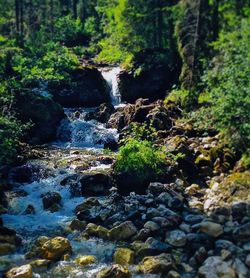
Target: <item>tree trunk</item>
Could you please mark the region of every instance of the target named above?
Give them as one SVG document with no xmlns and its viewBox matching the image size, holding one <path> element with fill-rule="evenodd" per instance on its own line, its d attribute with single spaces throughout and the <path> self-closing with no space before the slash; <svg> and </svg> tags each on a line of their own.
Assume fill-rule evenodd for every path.
<svg viewBox="0 0 250 278">
<path fill-rule="evenodd" d="M 50 27 L 51 33 L 53 36 L 54 30 L 54 0 L 50 0 Z"/>
<path fill-rule="evenodd" d="M 221 0 L 214 0 L 213 7 L 212 21 L 213 39 L 214 41 L 217 40 L 219 32 L 219 1 Z"/>
<path fill-rule="evenodd" d="M 20 31 L 22 37 L 24 33 L 24 5 L 23 0 L 20 0 Z"/>
<path fill-rule="evenodd" d="M 16 30 L 18 34 L 20 31 L 20 17 L 19 10 L 20 12 L 19 0 L 15 0 L 15 9 L 16 25 Z"/>
<path fill-rule="evenodd" d="M 77 0 L 73 0 L 73 15 L 74 19 L 77 19 L 77 3 L 78 1 Z"/>
<path fill-rule="evenodd" d="M 158 48 L 163 48 L 163 21 L 162 6 L 162 2 L 161 0 L 157 0 L 157 34 Z"/>
</svg>

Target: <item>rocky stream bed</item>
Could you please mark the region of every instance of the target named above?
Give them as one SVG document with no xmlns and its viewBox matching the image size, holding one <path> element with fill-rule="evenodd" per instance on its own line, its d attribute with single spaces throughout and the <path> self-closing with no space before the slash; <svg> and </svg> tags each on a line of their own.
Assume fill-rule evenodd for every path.
<svg viewBox="0 0 250 278">
<path fill-rule="evenodd" d="M 250 277 L 250 232 L 249 173 L 236 164 L 237 156 L 226 149 L 219 149 L 220 137 L 213 132 L 201 133 L 188 125 L 184 126 L 174 118 L 180 111 L 175 107 L 163 108 L 161 101 L 151 102 L 141 99 L 134 104 L 120 105 L 120 97 L 116 81 L 118 70 L 115 69 L 103 75 L 110 85 L 114 107 L 110 105 L 101 105 L 98 110 L 90 108 L 65 109 L 66 118 L 62 120 L 57 132 L 57 140 L 47 145 L 34 148 L 33 152 L 35 157 L 23 165 L 13 168 L 8 173 L 8 183 L 0 199 L 6 206 L 1 205 L 0 238 L 0 273 L 6 278 L 89 277 L 105 278 L 150 277 L 189 278 L 193 277 L 216 278 Z M 104 151 L 104 146 L 115 150 L 119 134 L 131 121 L 142 122 L 148 119 L 152 120 L 159 131 L 160 139 L 173 153 L 182 151 L 187 156 L 169 170 L 169 178 L 162 182 L 152 181 L 143 194 L 131 192 L 129 183 L 122 194 L 113 177 L 112 168 L 116 155 L 115 151 Z"/>
</svg>

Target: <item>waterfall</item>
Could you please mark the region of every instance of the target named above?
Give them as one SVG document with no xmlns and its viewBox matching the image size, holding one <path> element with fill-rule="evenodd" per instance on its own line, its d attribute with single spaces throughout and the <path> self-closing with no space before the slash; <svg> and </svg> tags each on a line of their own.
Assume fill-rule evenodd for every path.
<svg viewBox="0 0 250 278">
<path fill-rule="evenodd" d="M 112 68 L 103 68 L 101 71 L 103 77 L 106 81 L 109 87 L 109 92 L 111 99 L 112 103 L 114 106 L 118 106 L 121 102 L 121 96 L 119 90 L 118 82 L 117 78 L 119 73 L 120 73 L 121 69 L 120 67 L 116 67 Z"/>
<path fill-rule="evenodd" d="M 107 128 L 105 124 L 101 123 L 96 120 L 87 118 L 89 112 L 93 112 L 96 111 L 96 108 L 83 108 L 79 109 L 69 108 L 64 108 L 64 111 L 67 117 L 67 118 L 63 120 L 58 128 L 57 132 L 57 136 L 58 140 L 57 143 L 61 148 L 67 147 L 66 148 L 74 147 L 72 148 L 101 148 L 107 143 L 113 142 L 117 142 L 118 138 L 118 134 L 117 129 Z"/>
</svg>

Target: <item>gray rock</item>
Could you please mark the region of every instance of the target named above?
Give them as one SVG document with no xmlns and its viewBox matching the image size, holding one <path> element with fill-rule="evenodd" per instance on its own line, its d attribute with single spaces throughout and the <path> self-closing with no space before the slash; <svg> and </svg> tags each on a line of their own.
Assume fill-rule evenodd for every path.
<svg viewBox="0 0 250 278">
<path fill-rule="evenodd" d="M 62 198 L 60 194 L 57 192 L 48 192 L 41 196 L 42 198 L 43 206 L 45 210 L 56 211 L 58 206 L 59 206 Z"/>
<path fill-rule="evenodd" d="M 198 228 L 204 233 L 208 234 L 208 235 L 216 238 L 217 237 L 218 237 L 224 233 L 223 226 L 219 224 L 213 222 L 207 221 L 203 221 L 205 222 L 202 222 L 193 226 L 192 228 Z"/>
<path fill-rule="evenodd" d="M 149 187 L 148 188 L 148 192 L 154 195 L 154 196 L 157 195 L 162 194 L 160 193 L 165 192 L 165 188 L 164 184 L 160 183 L 150 183 Z"/>
<path fill-rule="evenodd" d="M 135 240 L 144 241 L 150 236 L 152 232 L 148 229 L 142 228 L 144 229 L 141 229 L 138 233 L 135 238 Z"/>
<path fill-rule="evenodd" d="M 149 221 L 144 224 L 144 228 L 149 230 L 153 232 L 159 231 L 160 229 L 159 225 L 156 223 L 152 221 Z"/>
<path fill-rule="evenodd" d="M 236 274 L 234 270 L 231 265 L 227 262 L 224 262 L 221 257 L 217 256 L 213 256 L 215 257 L 211 257 L 207 258 L 203 265 L 199 268 L 198 273 L 198 277 L 201 278 L 217 278 L 221 277 L 230 278 L 235 278 L 236 276 Z"/>
<path fill-rule="evenodd" d="M 131 221 L 127 221 L 120 224 L 121 225 L 116 226 L 109 231 L 109 235 L 111 239 L 116 240 L 125 240 L 130 238 L 136 234 L 138 233 L 137 229 Z"/>
<path fill-rule="evenodd" d="M 179 230 L 172 230 L 174 231 L 167 232 L 166 237 L 166 241 L 173 246 L 177 247 L 181 247 L 185 246 L 187 240 L 187 236 L 186 235 L 183 231 Z"/>
<path fill-rule="evenodd" d="M 237 258 L 236 258 L 233 265 L 234 268 L 236 273 L 237 273 L 237 277 L 241 278 L 245 278 L 249 277 L 248 274 L 250 274 L 250 273 L 247 268 L 242 261 Z"/>
<path fill-rule="evenodd" d="M 249 268 L 250 266 L 250 254 L 248 254 L 246 258 L 245 263 Z"/>
<path fill-rule="evenodd" d="M 79 181 L 81 185 L 81 190 L 82 196 L 99 196 L 108 195 L 109 191 L 112 186 L 112 184 L 110 176 L 106 174 L 100 173 L 93 173 L 91 174 L 86 174 L 81 177 Z"/>
<path fill-rule="evenodd" d="M 188 223 L 189 224 L 193 224 L 191 225 L 196 224 L 202 222 L 204 220 L 204 216 L 200 215 L 196 215 L 191 214 L 187 215 L 185 218 L 184 216 L 184 221 Z"/>
<path fill-rule="evenodd" d="M 243 241 L 243 242 L 246 241 L 250 241 L 250 222 L 249 222 L 245 224 L 240 226 L 240 227 L 235 229 L 234 232 L 234 236 L 236 240 Z"/>
</svg>

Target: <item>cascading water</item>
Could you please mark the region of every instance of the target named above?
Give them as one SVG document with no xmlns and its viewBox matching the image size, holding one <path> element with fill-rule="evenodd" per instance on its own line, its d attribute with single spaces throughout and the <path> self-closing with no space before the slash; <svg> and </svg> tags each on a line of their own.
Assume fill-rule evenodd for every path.
<svg viewBox="0 0 250 278">
<path fill-rule="evenodd" d="M 5 226 L 14 229 L 22 237 L 22 245 L 16 252 L 9 255 L 0 256 L 0 276 L 5 270 L 18 265 L 29 263 L 24 255 L 37 237 L 41 235 L 50 236 L 65 236 L 67 233 L 68 225 L 75 216 L 74 210 L 76 206 L 80 204 L 84 201 L 84 197 L 72 196 L 70 185 L 61 186 L 61 181 L 68 176 L 78 174 L 79 164 L 81 172 L 84 159 L 87 159 L 89 164 L 88 172 L 101 170 L 104 171 L 110 168 L 111 164 L 104 164 L 97 159 L 103 154 L 102 149 L 103 145 L 111 141 L 117 141 L 118 137 L 117 130 L 106 128 L 105 124 L 99 122 L 88 117 L 89 113 L 95 112 L 97 108 L 83 108 L 73 109 L 65 108 L 65 113 L 67 118 L 62 121 L 58 129 L 58 140 L 50 145 L 47 151 L 48 155 L 38 160 L 28 162 L 31 164 L 38 164 L 51 169 L 51 174 L 31 182 L 23 183 L 16 183 L 10 191 L 8 212 L 1 216 Z M 84 240 L 79 238 L 79 233 L 71 233 L 68 237 L 71 243 L 73 250 L 73 255 L 70 261 L 60 261 L 52 268 L 48 270 L 39 272 L 34 271 L 33 277 L 39 278 L 58 277 L 77 277 L 90 278 L 95 277 L 95 273 L 101 268 L 112 263 L 112 256 L 116 247 L 114 243 L 97 239 Z M 119 92 L 117 80 L 117 76 L 120 72 L 120 68 L 110 68 L 108 69 L 102 69 L 103 76 L 110 88 L 110 94 L 113 105 L 119 105 L 121 98 Z M 57 192 L 62 197 L 59 210 L 52 213 L 44 209 L 43 205 L 42 196 L 49 192 Z M 83 268 L 75 264 L 74 259 L 80 255 L 93 255 L 97 257 L 98 263 L 86 268 Z M 35 214 L 27 214 L 25 211 L 28 206 L 33 206 Z M 46 95 L 45 87 L 35 93 Z M 72 267 L 73 270 L 69 273 L 65 274 L 63 269 Z M 54 163 L 54 157 L 58 158 Z"/>
<path fill-rule="evenodd" d="M 101 71 L 103 77 L 106 81 L 109 87 L 109 91 L 111 99 L 113 105 L 116 106 L 120 105 L 121 101 L 121 97 L 118 84 L 118 76 L 121 71 L 121 68 L 119 67 L 116 67 L 112 68 L 103 68 Z"/>
<path fill-rule="evenodd" d="M 95 120 L 88 120 L 86 119 L 89 112 L 94 112 L 96 108 L 86 109 L 73 109 L 65 108 L 64 110 L 67 118 L 62 121 L 58 129 L 57 136 L 59 140 L 55 144 L 61 147 L 72 148 L 102 148 L 106 144 L 112 142 L 116 142 L 118 139 L 118 134 L 116 129 L 106 128 L 105 124 L 103 124 Z"/>
</svg>

